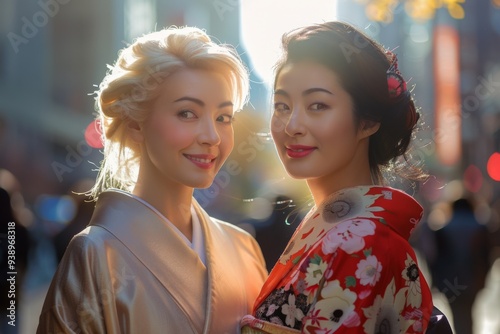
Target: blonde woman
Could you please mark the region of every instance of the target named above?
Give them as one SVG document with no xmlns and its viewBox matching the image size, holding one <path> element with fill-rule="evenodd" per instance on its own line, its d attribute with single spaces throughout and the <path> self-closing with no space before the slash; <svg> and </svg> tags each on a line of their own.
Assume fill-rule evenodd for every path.
<svg viewBox="0 0 500 334">
<path fill-rule="evenodd" d="M 234 112 L 242 108 L 248 94 L 248 73 L 233 48 L 216 44 L 200 29 L 174 27 L 145 35 L 123 50 L 101 84 L 97 93 L 97 105 L 104 136 L 104 159 L 92 194 L 97 200 L 94 214 L 87 228 L 73 238 L 56 272 L 46 298 L 37 333 L 238 333 L 240 317 L 249 312 L 267 274 L 260 248 L 251 236 L 234 226 L 208 216 L 192 196 L 194 188 L 207 188 L 211 183 L 234 146 L 232 119 Z"/>
</svg>

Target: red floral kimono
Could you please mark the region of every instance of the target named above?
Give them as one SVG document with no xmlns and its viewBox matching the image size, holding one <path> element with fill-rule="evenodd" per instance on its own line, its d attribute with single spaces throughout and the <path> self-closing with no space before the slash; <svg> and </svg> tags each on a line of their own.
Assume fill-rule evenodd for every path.
<svg viewBox="0 0 500 334">
<path fill-rule="evenodd" d="M 298 228 L 264 285 L 254 306 L 254 316 L 258 319 L 299 330 L 303 333 L 420 333 L 425 332 L 433 307 L 430 289 L 418 267 L 413 249 L 408 242 L 411 233 L 421 218 L 423 209 L 413 198 L 402 191 L 387 187 L 375 186 L 361 186 L 342 190 L 331 195 L 320 205 L 311 210 Z"/>
</svg>

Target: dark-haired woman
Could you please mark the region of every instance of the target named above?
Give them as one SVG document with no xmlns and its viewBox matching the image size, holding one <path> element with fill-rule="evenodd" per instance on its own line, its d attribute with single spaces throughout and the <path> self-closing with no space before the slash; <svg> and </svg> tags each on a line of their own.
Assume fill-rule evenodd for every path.
<svg viewBox="0 0 500 334">
<path fill-rule="evenodd" d="M 255 303 L 253 315 L 245 317 L 242 322 L 243 332 L 307 333 L 422 333 L 426 331 L 433 308 L 431 292 L 418 266 L 417 259 L 408 239 L 422 216 L 423 209 L 416 200 L 404 192 L 385 185 L 383 172 L 390 172 L 398 158 L 405 158 L 419 117 L 411 95 L 399 70 L 395 54 L 386 50 L 352 26 L 341 22 L 329 22 L 294 30 L 283 37 L 283 56 L 277 65 L 274 86 L 274 110 L 271 123 L 271 132 L 281 161 L 290 177 L 306 180 L 315 204 L 300 225 L 272 271 Z M 417 168 L 409 163 L 403 176 L 415 180 L 426 176 Z"/>
</svg>

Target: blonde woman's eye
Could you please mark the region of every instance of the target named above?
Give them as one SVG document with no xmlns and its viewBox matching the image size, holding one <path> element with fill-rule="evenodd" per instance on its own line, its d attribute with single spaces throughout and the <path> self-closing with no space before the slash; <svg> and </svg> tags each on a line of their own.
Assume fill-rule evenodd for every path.
<svg viewBox="0 0 500 334">
<path fill-rule="evenodd" d="M 178 115 L 179 117 L 185 119 L 195 119 L 196 117 L 196 116 L 193 111 L 187 110 L 183 110 L 178 113 Z"/>
<path fill-rule="evenodd" d="M 321 103 L 313 103 L 315 104 L 311 104 L 310 109 L 316 111 L 318 111 L 323 110 L 328 108 L 329 107 L 325 104 Z"/>
<path fill-rule="evenodd" d="M 274 104 L 274 111 L 278 113 L 283 113 L 288 111 L 291 109 L 284 103 L 279 102 Z"/>
<path fill-rule="evenodd" d="M 216 121 L 218 122 L 225 123 L 232 123 L 233 119 L 234 121 L 234 117 L 233 115 L 225 114 L 217 117 Z"/>
</svg>

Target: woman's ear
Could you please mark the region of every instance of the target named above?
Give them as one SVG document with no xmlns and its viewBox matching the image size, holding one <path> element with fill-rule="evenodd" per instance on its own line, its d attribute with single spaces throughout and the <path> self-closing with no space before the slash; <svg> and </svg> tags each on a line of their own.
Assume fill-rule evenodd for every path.
<svg viewBox="0 0 500 334">
<path fill-rule="evenodd" d="M 362 120 L 360 124 L 359 139 L 361 139 L 369 137 L 378 131 L 380 127 L 380 122 L 378 122 L 367 120 Z"/>
<path fill-rule="evenodd" d="M 127 126 L 130 136 L 132 140 L 138 143 L 142 142 L 144 139 L 142 130 L 141 126 L 138 122 L 133 120 L 129 120 Z"/>
</svg>

